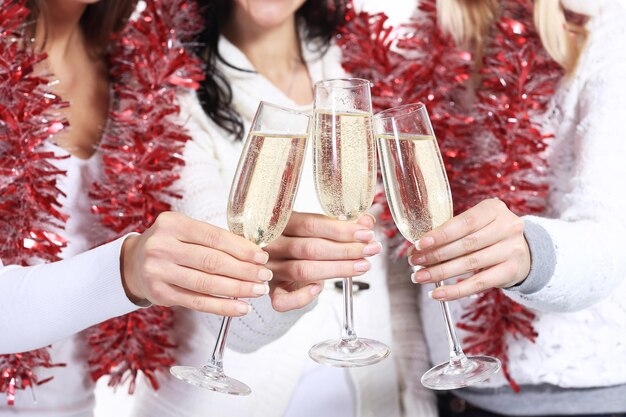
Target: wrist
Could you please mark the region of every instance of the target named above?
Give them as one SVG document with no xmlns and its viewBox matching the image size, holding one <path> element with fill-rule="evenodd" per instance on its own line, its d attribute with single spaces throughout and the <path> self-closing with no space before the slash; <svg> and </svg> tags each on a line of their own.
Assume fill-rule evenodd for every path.
<svg viewBox="0 0 626 417">
<path fill-rule="evenodd" d="M 139 235 L 129 235 L 123 243 L 120 255 L 120 271 L 124 290 L 129 300 L 135 304 L 139 305 L 143 305 L 146 301 L 145 297 L 139 287 L 136 276 L 133 270 L 133 264 L 134 254 L 138 243 Z"/>
<path fill-rule="evenodd" d="M 548 284 L 554 274 L 556 266 L 556 251 L 555 246 L 550 235 L 542 226 L 527 218 L 525 222 L 524 237 L 529 250 L 529 269 L 527 275 L 515 285 L 506 289 L 528 295 L 538 292 Z"/>
</svg>

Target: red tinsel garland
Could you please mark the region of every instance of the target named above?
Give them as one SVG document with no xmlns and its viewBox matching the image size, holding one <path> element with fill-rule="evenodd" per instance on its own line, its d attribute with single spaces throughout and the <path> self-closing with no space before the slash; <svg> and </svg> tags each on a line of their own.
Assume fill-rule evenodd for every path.
<svg viewBox="0 0 626 417">
<path fill-rule="evenodd" d="M 545 161 L 542 156 L 547 136 L 542 133 L 537 118 L 544 112 L 562 74 L 560 68 L 546 54 L 532 24 L 532 2 L 528 0 L 506 0 L 501 3 L 502 16 L 485 51 L 474 105 L 468 110 L 458 103 L 467 92 L 465 86 L 473 71 L 472 54 L 458 48 L 437 26 L 436 0 L 422 0 L 418 13 L 409 23 L 394 28 L 386 24 L 386 15 L 349 12 L 347 20 L 337 38 L 344 54 L 344 67 L 349 73 L 372 80 L 374 108 L 378 110 L 401 104 L 420 101 L 426 103 L 445 161 L 457 212 L 462 212 L 485 198 L 497 197 L 506 202 L 511 210 L 520 215 L 543 212 L 547 190 L 545 182 Z M 457 326 L 471 333 L 465 339 L 467 352 L 488 354 L 499 357 L 504 365 L 504 373 L 514 391 L 520 389 L 509 373 L 507 352 L 510 337 L 523 338 L 533 342 L 537 336 L 532 324 L 535 314 L 511 300 L 498 290 L 490 290 L 478 296 Z M 393 223 L 385 197 L 381 192 L 374 201 L 384 207 L 382 219 L 397 255 L 401 257 L 410 245 L 399 234 Z"/>
<path fill-rule="evenodd" d="M 199 61 L 187 53 L 183 43 L 190 41 L 202 24 L 195 3 L 184 0 L 147 0 L 145 10 L 115 39 L 111 52 L 111 77 L 113 81 L 114 105 L 102 140 L 104 181 L 93 186 L 94 212 L 101 215 L 103 225 L 119 236 L 132 231 L 142 231 L 151 224 L 159 213 L 171 208 L 165 201 L 171 194 L 167 189 L 178 177 L 176 171 L 183 163 L 181 156 L 187 137 L 182 127 L 171 119 L 179 110 L 175 103 L 175 95 L 180 88 L 196 88 L 203 75 Z M 55 168 L 53 161 L 60 158 L 44 149 L 45 142 L 68 125 L 57 111 L 68 104 L 47 90 L 48 80 L 33 75 L 33 66 L 45 59 L 45 55 L 34 52 L 23 36 L 25 20 L 29 13 L 24 0 L 0 0 L 0 243 L 0 258 L 4 264 L 26 265 L 59 260 L 59 255 L 67 241 L 52 230 L 62 228 L 67 218 L 61 211 L 56 180 L 65 173 Z M 150 308 L 104 323 L 89 331 L 89 343 L 92 350 L 89 360 L 94 380 L 104 375 L 111 375 L 110 386 L 131 378 L 131 392 L 138 372 L 144 372 L 154 388 L 158 388 L 155 374 L 173 363 L 172 346 L 167 332 L 172 323 L 171 311 L 161 308 Z M 60 366 L 53 363 L 46 348 L 31 352 L 0 356 L 0 392 L 6 392 L 9 405 L 14 404 L 14 392 L 52 379 L 38 380 L 34 368 Z"/>
<path fill-rule="evenodd" d="M 111 73 L 115 81 L 114 92 L 116 104 L 110 116 L 110 127 L 102 138 L 104 180 L 93 185 L 90 195 L 94 200 L 92 211 L 100 216 L 102 224 L 119 235 L 131 232 L 141 232 L 150 226 L 161 212 L 171 209 L 165 198 L 175 196 L 168 189 L 179 177 L 177 169 L 184 165 L 182 155 L 186 141 L 190 139 L 183 128 L 171 118 L 179 113 L 175 98 L 181 87 L 197 89 L 204 76 L 200 62 L 186 51 L 184 44 L 190 41 L 202 27 L 196 3 L 185 0 L 146 0 L 147 7 L 138 19 L 130 23 L 117 39 L 117 48 L 111 56 Z M 93 381 L 104 375 L 110 375 L 109 386 L 115 386 L 130 379 L 129 393 L 133 393 L 137 374 L 142 371 L 154 389 L 158 389 L 157 372 L 167 370 L 174 362 L 172 350 L 175 346 L 168 334 L 174 321 L 171 309 L 155 306 L 112 319 L 89 330 L 88 337 L 91 352 L 88 360 Z"/>
<path fill-rule="evenodd" d="M 27 265 L 58 260 L 60 252 L 66 244 L 65 239 L 54 232 L 56 226 L 64 223 L 67 217 L 59 211 L 58 197 L 61 193 L 56 185 L 58 175 L 62 173 L 52 163 L 60 157 L 44 149 L 44 143 L 52 136 L 65 128 L 68 124 L 58 113 L 66 104 L 59 97 L 46 90 L 49 80 L 34 75 L 34 68 L 46 56 L 23 46 L 28 42 L 23 33 L 23 25 L 29 13 L 24 0 L 0 0 L 0 242 L 0 260 L 5 264 Z M 6 393 L 8 404 L 13 405 L 15 398 L 15 390 L 45 383 L 50 379 L 39 380 L 33 370 L 38 367 L 47 368 L 64 365 L 52 363 L 47 347 L 30 352 L 0 356 L 0 392 Z"/>
</svg>

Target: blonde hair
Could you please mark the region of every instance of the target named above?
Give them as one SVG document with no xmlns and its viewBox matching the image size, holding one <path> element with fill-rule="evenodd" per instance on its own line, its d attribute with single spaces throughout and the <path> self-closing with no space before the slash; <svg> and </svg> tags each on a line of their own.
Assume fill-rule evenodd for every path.
<svg viewBox="0 0 626 417">
<path fill-rule="evenodd" d="M 440 28 L 446 33 L 450 34 L 457 45 L 468 46 L 473 44 L 480 47 L 488 34 L 493 24 L 499 16 L 499 0 L 437 0 L 437 17 Z"/>
<path fill-rule="evenodd" d="M 446 33 L 450 34 L 457 45 L 465 46 L 474 45 L 480 49 L 491 28 L 499 16 L 499 0 L 437 0 L 438 23 L 441 29 Z M 581 35 L 583 41 L 586 35 L 581 28 L 568 24 L 560 0 L 534 0 L 534 17 L 535 25 L 545 48 L 551 57 L 570 73 L 574 72 L 579 56 L 582 42 L 577 42 L 574 33 Z"/>
<path fill-rule="evenodd" d="M 581 35 L 583 41 L 587 34 L 580 27 L 569 24 L 566 20 L 564 10 L 561 4 L 560 0 L 535 0 L 534 9 L 534 22 L 543 44 L 550 56 L 564 68 L 568 73 L 572 73 L 575 69 L 577 64 L 581 49 L 582 42 L 577 41 L 575 34 Z"/>
</svg>

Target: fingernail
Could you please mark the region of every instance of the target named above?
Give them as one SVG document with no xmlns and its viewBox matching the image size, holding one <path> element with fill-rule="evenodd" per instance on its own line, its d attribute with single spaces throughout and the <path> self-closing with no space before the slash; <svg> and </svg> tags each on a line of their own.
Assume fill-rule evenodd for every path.
<svg viewBox="0 0 626 417">
<path fill-rule="evenodd" d="M 428 292 L 428 297 L 432 299 L 440 300 L 445 299 L 446 293 L 445 295 L 445 290 L 440 288 L 438 288 L 434 290 Z"/>
<path fill-rule="evenodd" d="M 422 283 L 430 280 L 430 273 L 426 270 L 420 270 L 411 275 L 411 280 L 415 283 Z"/>
<path fill-rule="evenodd" d="M 418 250 L 422 250 L 431 246 L 434 244 L 434 238 L 430 237 L 423 237 L 423 238 L 415 242 L 415 248 Z"/>
<path fill-rule="evenodd" d="M 373 240 L 374 240 L 375 236 L 374 232 L 371 230 L 359 230 L 355 232 L 354 236 L 355 240 L 361 241 L 364 242 L 369 242 Z"/>
<path fill-rule="evenodd" d="M 269 281 L 272 279 L 273 275 L 272 271 L 268 269 L 261 269 L 258 273 L 258 279 L 262 281 Z"/>
<path fill-rule="evenodd" d="M 368 244 L 368 245 L 364 247 L 363 252 L 364 255 L 369 256 L 375 255 L 381 252 L 382 248 L 382 244 L 379 242 L 373 242 Z"/>
<path fill-rule="evenodd" d="M 266 282 L 266 284 L 257 284 L 253 285 L 252 289 L 255 294 L 261 295 L 265 295 L 269 293 L 269 286 Z"/>
<path fill-rule="evenodd" d="M 357 272 L 364 272 L 368 271 L 371 267 L 371 263 L 366 260 L 362 260 L 364 261 L 359 261 L 354 264 L 354 270 Z"/>
<path fill-rule="evenodd" d="M 269 259 L 269 255 L 268 253 L 263 251 L 264 252 L 259 252 L 254 255 L 254 259 L 253 257 L 255 263 L 263 265 L 267 263 Z"/>
<path fill-rule="evenodd" d="M 238 303 L 236 309 L 239 313 L 244 314 L 248 314 L 250 313 L 252 309 L 251 305 L 250 305 L 246 303 Z"/>
<path fill-rule="evenodd" d="M 364 216 L 366 216 L 370 218 L 372 223 L 373 226 L 376 222 L 376 217 L 370 213 L 365 213 Z"/>
<path fill-rule="evenodd" d="M 412 266 L 419 266 L 423 265 L 426 261 L 425 257 L 420 255 L 421 256 L 414 257 L 410 257 L 409 260 L 409 264 Z"/>
<path fill-rule="evenodd" d="M 313 296 L 317 296 L 321 292 L 322 288 L 321 284 L 316 284 L 311 287 L 310 292 Z"/>
</svg>

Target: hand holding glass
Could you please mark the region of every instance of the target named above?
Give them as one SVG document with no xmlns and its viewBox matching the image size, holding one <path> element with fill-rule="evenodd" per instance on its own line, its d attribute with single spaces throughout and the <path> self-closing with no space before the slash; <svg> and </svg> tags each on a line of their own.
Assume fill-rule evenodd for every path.
<svg viewBox="0 0 626 417">
<path fill-rule="evenodd" d="M 292 209 L 301 174 L 309 131 L 310 115 L 262 102 L 259 106 L 245 143 L 231 188 L 228 207 L 228 223 L 230 231 L 243 237 L 262 247 L 267 245 L 280 236 L 288 222 Z M 201 368 L 186 366 L 176 366 L 171 368 L 171 373 L 176 377 L 196 386 L 214 391 L 236 395 L 247 395 L 252 392 L 247 385 L 224 374 L 223 367 L 223 355 L 228 331 L 231 321 L 230 316 L 223 319 L 212 357 L 208 364 Z"/>
<path fill-rule="evenodd" d="M 392 108 L 377 114 L 374 119 L 376 136 L 385 190 L 392 216 L 399 230 L 406 239 L 416 243 L 422 235 L 452 218 L 453 212 L 451 195 L 446 173 L 428 115 L 424 105 L 419 103 Z M 454 325 L 446 302 L 441 302 L 450 348 L 450 361 L 436 366 L 424 374 L 421 381 L 427 388 L 443 390 L 465 387 L 485 380 L 500 369 L 500 361 L 496 358 L 485 356 L 466 356 L 463 352 L 454 330 Z M 443 283 L 439 282 L 435 286 L 440 287 Z"/>
</svg>

